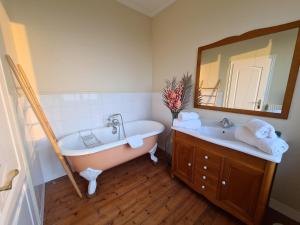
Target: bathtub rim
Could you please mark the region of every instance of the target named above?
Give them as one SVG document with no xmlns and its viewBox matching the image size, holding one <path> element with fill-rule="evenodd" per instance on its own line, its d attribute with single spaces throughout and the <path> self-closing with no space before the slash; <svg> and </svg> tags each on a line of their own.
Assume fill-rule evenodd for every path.
<svg viewBox="0 0 300 225">
<path fill-rule="evenodd" d="M 67 156 L 75 156 L 86 155 L 96 153 L 102 151 L 103 151 L 128 143 L 126 139 L 124 139 L 117 141 L 105 144 L 91 148 L 75 149 L 67 148 L 63 146 L 63 139 L 69 136 L 77 134 L 81 131 L 95 130 L 98 129 L 107 128 L 105 127 L 95 127 L 95 128 L 76 131 L 62 136 L 58 139 L 58 145 L 60 148 L 62 155 Z M 153 136 L 161 134 L 164 131 L 165 127 L 163 124 L 157 121 L 151 120 L 138 120 L 134 121 L 127 122 L 124 124 L 128 124 L 136 122 L 151 122 L 156 123 L 160 125 L 160 129 L 155 130 L 147 133 L 142 134 L 143 139 Z"/>
</svg>

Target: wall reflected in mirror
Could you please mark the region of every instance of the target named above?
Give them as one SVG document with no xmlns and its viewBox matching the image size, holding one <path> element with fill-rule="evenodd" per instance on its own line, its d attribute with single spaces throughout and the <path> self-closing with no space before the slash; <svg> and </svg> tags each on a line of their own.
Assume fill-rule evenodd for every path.
<svg viewBox="0 0 300 225">
<path fill-rule="evenodd" d="M 207 49 L 202 51 L 201 56 L 200 73 L 198 85 L 199 92 L 197 98 L 198 104 L 205 106 L 213 106 L 227 108 L 269 112 L 276 113 L 281 113 L 292 62 L 298 33 L 298 28 L 288 30 L 266 35 L 213 48 Z"/>
</svg>

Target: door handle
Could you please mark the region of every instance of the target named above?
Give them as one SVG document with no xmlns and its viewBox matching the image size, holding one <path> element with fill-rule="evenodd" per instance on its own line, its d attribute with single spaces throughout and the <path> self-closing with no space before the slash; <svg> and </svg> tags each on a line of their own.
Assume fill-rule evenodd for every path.
<svg viewBox="0 0 300 225">
<path fill-rule="evenodd" d="M 261 108 L 262 101 L 260 98 L 258 101 L 252 102 L 248 102 L 254 104 L 255 104 L 258 110 L 259 109 Z"/>
<path fill-rule="evenodd" d="M 15 170 L 10 171 L 8 175 L 9 177 L 9 178 L 6 184 L 0 187 L 0 192 L 5 191 L 11 190 L 12 188 L 12 184 L 15 177 L 19 174 L 19 170 L 17 169 L 13 169 Z"/>
<path fill-rule="evenodd" d="M 261 107 L 262 100 L 260 100 L 262 99 L 258 100 L 257 105 L 257 109 L 260 109 Z"/>
</svg>

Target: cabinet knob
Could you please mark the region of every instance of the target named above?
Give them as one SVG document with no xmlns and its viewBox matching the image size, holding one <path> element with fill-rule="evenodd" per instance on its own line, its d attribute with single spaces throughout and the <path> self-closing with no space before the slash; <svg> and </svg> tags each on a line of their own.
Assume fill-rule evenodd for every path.
<svg viewBox="0 0 300 225">
<path fill-rule="evenodd" d="M 206 155 L 204 157 L 204 159 L 208 160 L 206 159 L 210 158 Z"/>
<path fill-rule="evenodd" d="M 188 163 L 188 165 L 190 168 L 192 164 L 190 163 Z"/>
<path fill-rule="evenodd" d="M 202 176 L 203 180 L 206 180 L 206 176 Z"/>
<path fill-rule="evenodd" d="M 202 185 L 201 188 L 204 189 L 206 188 L 205 185 Z"/>
<path fill-rule="evenodd" d="M 224 181 L 221 182 L 224 187 L 226 185 L 226 181 L 222 180 Z"/>
<path fill-rule="evenodd" d="M 206 170 L 207 170 L 207 166 L 203 166 L 203 169 Z"/>
</svg>

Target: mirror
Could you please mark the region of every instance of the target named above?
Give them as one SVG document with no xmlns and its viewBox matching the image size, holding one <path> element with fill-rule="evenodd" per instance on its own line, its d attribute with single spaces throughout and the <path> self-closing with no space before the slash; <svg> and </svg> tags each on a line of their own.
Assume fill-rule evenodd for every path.
<svg viewBox="0 0 300 225">
<path fill-rule="evenodd" d="M 299 33 L 300 21 L 269 28 L 265 28 L 248 32 L 240 36 L 234 36 L 200 48 L 198 50 L 197 77 L 195 87 L 195 107 L 200 108 L 264 116 L 280 118 L 287 118 L 297 77 L 300 60 L 299 49 L 300 48 Z"/>
</svg>

